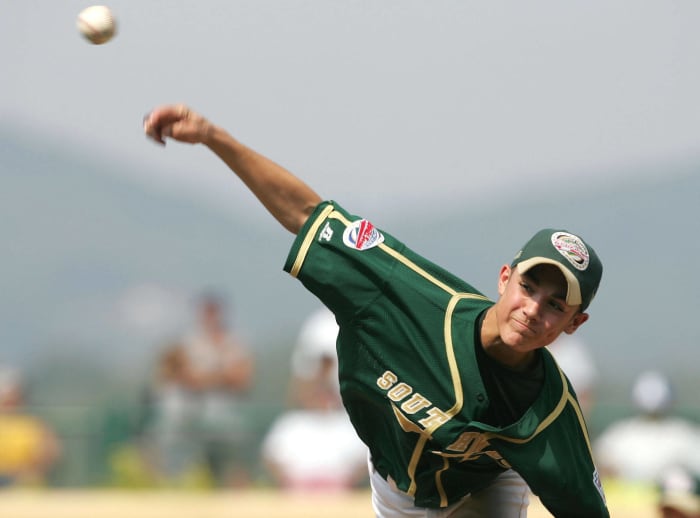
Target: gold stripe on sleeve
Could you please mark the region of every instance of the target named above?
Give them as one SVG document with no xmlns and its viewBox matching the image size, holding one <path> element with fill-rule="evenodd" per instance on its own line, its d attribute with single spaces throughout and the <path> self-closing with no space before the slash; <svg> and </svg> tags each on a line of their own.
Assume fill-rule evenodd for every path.
<svg viewBox="0 0 700 518">
<path fill-rule="evenodd" d="M 445 291 L 451 295 L 455 295 L 457 292 L 452 288 L 434 277 L 400 253 L 383 243 L 378 246 L 379 248 L 392 257 L 403 264 L 411 270 Z"/>
<path fill-rule="evenodd" d="M 458 292 L 446 284 L 440 281 L 399 252 L 390 247 L 386 243 L 382 243 L 377 246 L 383 251 L 405 266 L 433 284 L 439 287 L 452 296 L 456 295 Z M 352 223 L 339 212 L 334 212 L 327 217 L 330 219 L 336 219 L 342 222 L 346 227 Z M 478 295 L 469 294 L 468 296 L 476 298 L 481 298 L 486 301 L 488 298 Z"/>
<path fill-rule="evenodd" d="M 327 217 L 335 208 L 331 205 L 327 205 L 322 211 L 310 227 L 304 238 L 294 263 L 289 274 L 296 278 L 300 271 L 312 242 L 315 237 L 319 227 Z"/>
</svg>

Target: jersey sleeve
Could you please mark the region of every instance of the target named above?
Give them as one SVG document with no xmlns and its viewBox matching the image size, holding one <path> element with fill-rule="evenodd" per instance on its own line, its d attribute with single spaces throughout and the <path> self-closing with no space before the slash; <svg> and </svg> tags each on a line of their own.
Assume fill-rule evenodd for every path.
<svg viewBox="0 0 700 518">
<path fill-rule="evenodd" d="M 381 232 L 368 221 L 348 213 L 336 204 L 330 201 L 319 204 L 295 239 L 283 269 L 302 282 L 305 287 L 316 296 L 340 319 L 349 319 L 381 294 L 381 288 L 391 276 L 395 263 L 391 255 L 380 251 L 378 246 L 388 243 L 395 248 L 403 248 L 403 245 L 390 236 Z"/>
</svg>

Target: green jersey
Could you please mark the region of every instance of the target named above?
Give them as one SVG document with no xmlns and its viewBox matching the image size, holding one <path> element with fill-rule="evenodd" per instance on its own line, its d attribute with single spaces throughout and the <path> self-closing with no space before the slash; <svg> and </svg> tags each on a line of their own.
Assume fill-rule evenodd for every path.
<svg viewBox="0 0 700 518">
<path fill-rule="evenodd" d="M 333 202 L 320 203 L 297 236 L 285 264 L 285 270 L 298 279 L 334 313 L 340 328 L 337 341 L 341 395 L 346 409 L 360 438 L 368 445 L 374 466 L 383 477 L 392 479 L 401 490 L 412 496 L 417 507 L 443 508 L 489 485 L 499 474 L 508 469 L 516 470 L 555 516 L 609 517 L 594 462 L 584 420 L 573 389 L 547 350 L 541 352 L 542 387 L 522 416 L 514 422 L 501 427 L 487 422 L 493 402 L 503 400 L 488 392 L 478 366 L 477 349 L 480 345 L 480 315 L 494 303 L 470 285 L 407 248 L 394 237 L 373 227 L 368 221 L 351 215 Z"/>
</svg>

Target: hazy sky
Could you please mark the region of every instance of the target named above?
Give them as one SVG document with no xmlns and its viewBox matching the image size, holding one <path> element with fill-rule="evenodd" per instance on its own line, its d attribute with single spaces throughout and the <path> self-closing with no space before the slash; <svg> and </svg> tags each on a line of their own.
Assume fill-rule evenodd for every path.
<svg viewBox="0 0 700 518">
<path fill-rule="evenodd" d="M 152 107 L 163 102 L 185 102 L 303 177 L 324 196 L 359 205 L 389 201 L 485 201 L 502 189 L 510 196 L 524 185 L 539 187 L 571 179 L 600 179 L 614 171 L 620 175 L 642 164 L 659 164 L 700 155 L 700 65 L 700 4 L 697 0 L 657 1 L 548 1 L 284 0 L 110 1 L 119 22 L 117 38 L 104 46 L 92 46 L 78 34 L 74 20 L 87 2 L 14 0 L 3 3 L 0 25 L 2 67 L 0 123 L 83 151 L 106 161 L 128 164 L 123 171 L 148 182 L 231 204 L 251 201 L 206 151 L 173 144 L 164 151 L 142 137 L 141 118 Z"/>
</svg>

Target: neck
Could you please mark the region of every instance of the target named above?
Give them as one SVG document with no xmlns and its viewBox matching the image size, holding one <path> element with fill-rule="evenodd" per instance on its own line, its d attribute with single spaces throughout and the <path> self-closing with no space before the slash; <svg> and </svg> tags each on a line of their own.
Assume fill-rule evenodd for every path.
<svg viewBox="0 0 700 518">
<path fill-rule="evenodd" d="M 524 371 L 531 367 L 536 357 L 535 351 L 518 351 L 504 342 L 501 337 L 498 329 L 495 306 L 488 309 L 483 321 L 480 333 L 481 341 L 483 349 L 488 356 L 497 362 L 513 370 L 520 371 Z"/>
</svg>

